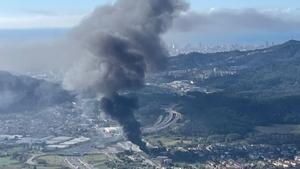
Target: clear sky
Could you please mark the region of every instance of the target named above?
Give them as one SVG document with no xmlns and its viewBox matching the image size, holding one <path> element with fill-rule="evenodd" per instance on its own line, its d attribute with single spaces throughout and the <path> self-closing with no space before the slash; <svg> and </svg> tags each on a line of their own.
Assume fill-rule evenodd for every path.
<svg viewBox="0 0 300 169">
<path fill-rule="evenodd" d="M 36 12 L 44 12 L 63 13 L 82 12 L 86 12 L 94 8 L 99 5 L 112 2 L 112 0 L 0 0 L 0 14 L 3 15 L 16 15 L 25 13 Z"/>
<path fill-rule="evenodd" d="M 69 27 L 80 21 L 82 17 L 91 11 L 97 6 L 113 2 L 115 0 L 0 0 L 0 28 L 12 28 L 45 27 Z M 212 9 L 226 8 L 235 9 L 247 8 L 264 9 L 268 9 L 287 10 L 300 11 L 300 0 L 187 0 L 190 4 L 192 11 L 206 11 Z"/>
<path fill-rule="evenodd" d="M 114 0 L 0 0 L 0 9 L 1 13 L 10 12 L 22 12 L 22 10 L 84 10 L 88 10 L 100 4 L 110 3 Z M 249 7 L 272 8 L 283 8 L 300 7 L 300 0 L 189 0 L 193 8 L 197 9 L 206 8 L 216 7 L 235 8 L 239 8 L 244 7 L 249 8 Z"/>
<path fill-rule="evenodd" d="M 6 15 L 17 15 L 26 13 L 35 12 L 72 13 L 81 13 L 90 11 L 97 6 L 103 4 L 108 3 L 112 3 L 114 0 L 0 0 L 0 16 Z M 300 0 L 187 0 L 190 2 L 192 10 L 203 10 L 213 8 L 279 8 L 277 9 L 284 8 L 286 9 L 291 8 L 300 9 Z"/>
<path fill-rule="evenodd" d="M 2 14 L 7 12 L 12 13 L 18 12 L 23 12 L 27 10 L 38 10 L 55 11 L 62 12 L 63 10 L 72 11 L 86 11 L 91 9 L 98 5 L 109 3 L 113 2 L 113 0 L 0 0 L 0 10 Z M 215 8 L 296 8 L 300 8 L 300 0 L 188 0 L 191 4 L 192 8 L 196 9 Z"/>
<path fill-rule="evenodd" d="M 222 38 L 229 39 L 237 35 L 237 33 L 241 34 L 244 39 L 255 37 L 259 34 L 262 39 L 270 39 L 283 36 L 285 36 L 279 40 L 285 40 L 291 37 L 295 34 L 300 38 L 300 33 L 294 28 L 300 26 L 300 0 L 187 0 L 190 4 L 191 10 L 202 14 L 206 12 L 206 15 L 198 17 L 202 19 L 205 19 L 207 25 L 196 27 L 190 35 L 192 37 L 196 37 L 196 40 L 209 36 L 218 34 L 218 40 Z M 79 23 L 81 19 L 89 13 L 96 7 L 100 5 L 113 3 L 114 0 L 0 0 L 0 29 L 49 28 L 69 28 Z M 231 9 L 231 11 L 222 12 L 209 14 L 210 11 L 220 10 L 221 9 Z M 254 11 L 247 11 L 247 9 L 253 9 L 265 12 L 258 14 Z M 272 24 L 274 22 L 272 30 L 268 30 L 270 27 L 263 25 L 266 23 Z M 272 18 L 276 15 L 280 16 L 282 18 Z M 249 23 L 245 23 L 243 17 L 249 21 Z M 240 12 L 237 17 L 235 10 Z M 260 35 L 265 35 L 268 33 L 269 35 L 264 37 Z M 295 20 L 287 20 L 292 17 Z M 240 40 L 240 35 L 236 38 Z M 224 27 L 228 29 L 220 29 Z M 182 42 L 182 39 L 177 40 Z M 238 10 L 245 10 L 243 12 Z M 185 31 L 183 35 L 186 35 Z"/>
<path fill-rule="evenodd" d="M 58 13 L 69 12 L 85 12 L 89 11 L 99 5 L 107 3 L 112 3 L 114 0 L 0 0 L 0 15 L 13 14 L 18 14 L 26 12 L 35 11 L 60 12 Z M 197 10 L 213 8 L 300 8 L 300 0 L 187 0 L 190 2 L 192 9 L 197 9 Z"/>
</svg>

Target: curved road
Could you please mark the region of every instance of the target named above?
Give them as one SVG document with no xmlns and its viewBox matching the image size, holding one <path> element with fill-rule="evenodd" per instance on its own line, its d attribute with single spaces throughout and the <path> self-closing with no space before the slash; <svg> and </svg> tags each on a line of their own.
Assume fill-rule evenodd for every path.
<svg viewBox="0 0 300 169">
<path fill-rule="evenodd" d="M 182 118 L 182 114 L 176 111 L 171 108 L 166 108 L 165 110 L 168 114 L 165 116 L 160 115 L 157 120 L 154 124 L 153 126 L 144 128 L 143 131 L 143 133 L 151 133 L 159 131 L 169 127 L 170 126 L 174 124 L 180 119 Z"/>
</svg>

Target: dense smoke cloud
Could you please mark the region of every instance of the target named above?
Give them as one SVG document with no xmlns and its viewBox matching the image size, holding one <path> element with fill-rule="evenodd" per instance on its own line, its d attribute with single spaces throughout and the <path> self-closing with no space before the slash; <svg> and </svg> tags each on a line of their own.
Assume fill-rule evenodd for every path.
<svg viewBox="0 0 300 169">
<path fill-rule="evenodd" d="M 156 0 L 137 1 L 133 0 L 119 0 L 112 6 L 103 6 L 95 10 L 92 15 L 83 21 L 73 32 L 75 38 L 79 39 L 87 50 L 91 52 L 91 55 L 85 57 L 86 61 L 75 67 L 76 77 L 71 72 L 69 77 L 65 78 L 65 85 L 73 89 L 96 89 L 100 92 L 114 92 L 121 89 L 137 88 L 143 86 L 144 75 L 145 71 L 159 70 L 165 67 L 166 59 L 168 52 L 165 48 L 160 36 L 167 31 L 170 26 L 173 19 L 179 12 L 188 6 L 180 0 L 168 0 L 164 1 Z M 83 81 L 92 81 L 89 79 L 96 79 L 90 83 L 80 83 Z"/>
<path fill-rule="evenodd" d="M 70 89 L 76 90 L 91 91 L 105 95 L 102 101 L 102 109 L 109 114 L 122 125 L 128 139 L 139 146 L 142 150 L 146 151 L 146 146 L 141 140 L 140 124 L 138 123 L 133 114 L 137 107 L 137 102 L 135 98 L 131 98 L 123 97 L 118 94 L 120 91 L 141 88 L 144 84 L 145 72 L 150 71 L 160 70 L 166 67 L 166 60 L 168 53 L 161 39 L 161 35 L 169 29 L 173 20 L 179 13 L 187 8 L 187 4 L 180 0 L 144 0 L 140 1 L 132 0 L 118 0 L 111 6 L 104 6 L 95 10 L 90 17 L 86 18 L 73 32 L 74 37 L 79 40 L 86 49 L 90 51 L 90 55 L 86 56 L 86 61 L 82 63 L 69 73 L 64 82 L 65 86 Z"/>
</svg>

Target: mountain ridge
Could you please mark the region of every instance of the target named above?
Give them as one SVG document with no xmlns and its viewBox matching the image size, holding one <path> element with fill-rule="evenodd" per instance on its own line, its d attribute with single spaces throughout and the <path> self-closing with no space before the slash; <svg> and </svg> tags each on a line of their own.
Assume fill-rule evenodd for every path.
<svg viewBox="0 0 300 169">
<path fill-rule="evenodd" d="M 66 91 L 61 88 L 60 85 L 46 81 L 42 80 L 35 79 L 27 76 L 19 75 L 14 75 L 8 72 L 0 71 L 0 98 L 1 96 L 0 105 L 0 113 L 21 112 L 32 110 L 36 110 L 45 107 L 63 103 L 72 99 L 72 95 Z"/>
<path fill-rule="evenodd" d="M 252 91 L 257 91 L 255 94 L 262 92 L 267 94 L 266 97 L 268 97 L 273 93 L 277 93 L 277 91 L 282 91 L 282 95 L 296 95 L 300 94 L 300 77 L 296 76 L 300 73 L 300 41 L 292 40 L 285 43 L 264 49 L 260 49 L 251 51 L 236 51 L 215 53 L 211 54 L 195 53 L 180 55 L 170 59 L 170 65 L 168 71 L 192 69 L 207 70 L 213 70 L 217 69 L 227 71 L 233 71 L 238 73 L 231 76 L 218 77 L 214 78 L 210 78 L 204 81 L 199 82 L 199 86 L 208 86 L 223 89 L 228 92 L 243 93 Z M 268 91 L 272 88 L 273 92 Z M 289 89 L 293 87 L 293 91 Z M 193 80 L 192 78 L 187 80 Z"/>
</svg>

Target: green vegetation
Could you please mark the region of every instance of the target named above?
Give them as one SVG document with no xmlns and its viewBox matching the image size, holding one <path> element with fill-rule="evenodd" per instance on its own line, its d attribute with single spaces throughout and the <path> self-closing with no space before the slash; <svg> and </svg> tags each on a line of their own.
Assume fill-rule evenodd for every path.
<svg viewBox="0 0 300 169">
<path fill-rule="evenodd" d="M 184 145 L 188 145 L 193 143 L 193 138 L 189 137 L 191 138 L 185 137 L 185 138 L 173 136 L 168 136 L 161 134 L 163 135 L 149 135 L 147 138 L 147 140 L 151 143 L 155 145 L 168 147 L 175 146 Z"/>
<path fill-rule="evenodd" d="M 195 136 L 200 137 L 219 134 L 224 135 L 235 133 L 243 135 L 254 131 L 256 126 L 278 124 L 300 124 L 300 104 L 298 104 L 300 100 L 300 96 L 276 98 L 272 98 L 265 100 L 250 98 L 245 98 L 238 96 L 230 96 L 225 93 L 205 94 L 197 92 L 191 92 L 184 96 L 166 94 L 162 100 L 158 99 L 162 94 L 149 93 L 149 94 L 144 93 L 139 96 L 141 98 L 141 105 L 147 105 L 147 109 L 142 107 L 137 115 L 143 123 L 149 126 L 154 123 L 159 115 L 163 115 L 166 113 L 157 111 L 157 107 L 167 107 L 171 105 L 177 105 L 174 109 L 182 114 L 182 118 L 177 125 L 162 131 L 164 134 L 182 137 L 186 136 L 191 137 Z M 154 106 L 148 106 L 149 104 Z M 146 109 L 148 111 L 142 111 Z M 154 114 L 156 118 L 153 118 Z"/>
<path fill-rule="evenodd" d="M 161 88 L 149 85 L 139 93 L 141 105 L 148 105 L 137 113 L 143 123 L 150 124 L 154 122 L 158 116 L 164 113 L 156 109 L 173 105 L 177 105 L 176 110 L 183 114 L 182 126 L 168 132 L 178 136 L 206 136 L 218 134 L 238 133 L 244 135 L 255 130 L 255 126 L 278 124 L 300 124 L 300 77 L 296 75 L 300 74 L 300 57 L 299 53 L 300 47 L 300 42 L 296 41 L 288 41 L 290 42 L 267 49 L 252 51 L 236 51 L 208 54 L 194 53 L 186 54 L 170 58 L 170 66 L 167 70 L 171 73 L 162 74 L 158 77 L 151 79 L 151 82 L 159 84 L 182 80 L 195 81 L 195 87 L 211 89 L 221 89 L 222 92 L 210 94 L 195 92 L 189 92 L 182 97 L 175 92 L 167 91 L 167 85 Z M 211 75 L 207 72 L 215 72 L 215 70 L 234 72 L 232 75 Z M 208 79 L 199 78 L 197 74 L 206 74 Z"/>
<path fill-rule="evenodd" d="M 18 161 L 14 160 L 13 160 L 9 157 L 4 157 L 0 158 L 0 169 L 13 169 L 21 167 L 21 165 Z"/>
<path fill-rule="evenodd" d="M 300 125 L 273 125 L 269 126 L 258 126 L 254 128 L 259 132 L 266 134 L 276 134 L 274 133 L 281 134 L 291 134 L 300 135 Z"/>
<path fill-rule="evenodd" d="M 91 154 L 93 155 L 88 155 L 84 156 L 84 160 L 88 163 L 94 166 L 95 168 L 100 169 L 108 169 L 108 166 L 107 168 L 106 163 L 108 160 L 106 156 L 107 155 L 101 154 Z"/>
<path fill-rule="evenodd" d="M 46 155 L 38 157 L 33 161 L 38 165 L 34 166 L 25 165 L 25 163 L 20 161 L 14 160 L 9 157 L 4 157 L 0 158 L 0 169 L 32 169 L 36 168 L 39 169 L 58 169 L 67 168 L 64 162 L 65 156 L 53 155 Z M 83 157 L 83 160 L 95 167 L 95 168 L 100 169 L 108 169 L 110 168 L 106 165 L 108 160 L 105 154 L 93 154 L 91 155 L 87 155 Z"/>
<path fill-rule="evenodd" d="M 55 166 L 57 167 L 53 166 L 40 166 L 36 168 L 39 169 L 62 169 L 62 167 L 60 166 Z M 68 167 L 67 169 L 69 169 Z"/>
<path fill-rule="evenodd" d="M 39 165 L 37 165 L 38 167 L 36 168 L 41 169 L 61 169 L 64 165 L 64 157 L 60 156 L 52 155 L 48 155 L 50 156 L 42 156 L 36 159 L 35 162 Z"/>
</svg>

